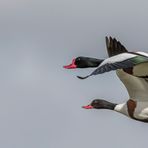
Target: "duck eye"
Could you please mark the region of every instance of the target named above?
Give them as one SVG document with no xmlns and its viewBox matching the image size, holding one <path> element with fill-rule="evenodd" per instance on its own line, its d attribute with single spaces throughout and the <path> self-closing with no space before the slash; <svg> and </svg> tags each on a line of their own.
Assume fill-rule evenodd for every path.
<svg viewBox="0 0 148 148">
<path fill-rule="evenodd" d="M 80 61 L 82 59 L 78 58 L 77 57 L 76 61 Z"/>
<path fill-rule="evenodd" d="M 97 99 L 96 101 L 95 99 L 94 103 L 98 103 Z"/>
</svg>

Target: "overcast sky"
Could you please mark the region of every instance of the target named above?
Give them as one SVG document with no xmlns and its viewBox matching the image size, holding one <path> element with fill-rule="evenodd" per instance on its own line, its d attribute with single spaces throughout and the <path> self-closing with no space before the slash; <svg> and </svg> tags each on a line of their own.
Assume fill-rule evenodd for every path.
<svg viewBox="0 0 148 148">
<path fill-rule="evenodd" d="M 147 147 L 147 142 L 148 124 L 132 120 L 121 114 L 112 111 L 104 110 L 85 110 L 80 107 L 86 105 L 92 100 L 98 98 L 105 99 L 112 102 L 121 103 L 128 99 L 128 95 L 123 85 L 119 80 L 114 72 L 104 74 L 95 76 L 83 81 L 76 78 L 77 75 L 85 75 L 90 73 L 93 69 L 64 70 L 62 66 L 71 62 L 72 58 L 79 56 L 86 56 L 100 58 L 106 58 L 107 54 L 105 48 L 105 36 L 111 36 L 115 37 L 119 40 L 131 51 L 147 51 L 148 47 L 148 2 L 144 0 L 139 1 L 131 0 L 74 0 L 2 0 L 0 2 L 0 86 L 1 90 L 0 97 L 0 147 L 3 148 L 90 148 L 132 148 Z"/>
</svg>

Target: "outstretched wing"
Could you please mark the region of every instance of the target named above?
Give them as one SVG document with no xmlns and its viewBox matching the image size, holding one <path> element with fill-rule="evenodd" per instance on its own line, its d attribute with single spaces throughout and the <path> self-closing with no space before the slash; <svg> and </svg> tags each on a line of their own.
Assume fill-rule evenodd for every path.
<svg viewBox="0 0 148 148">
<path fill-rule="evenodd" d="M 119 54 L 123 53 L 128 52 L 126 48 L 118 41 L 117 42 L 116 38 L 108 37 L 110 38 L 106 37 L 105 36 L 106 42 L 106 46 L 109 57 L 114 56 L 118 54 Z"/>
<path fill-rule="evenodd" d="M 119 54 L 115 56 L 109 58 L 103 61 L 96 70 L 95 70 L 89 75 L 85 77 L 79 77 L 77 78 L 84 79 L 90 76 L 100 74 L 114 70 L 121 69 L 131 68 L 137 65 L 137 67 L 143 63 L 147 63 L 148 61 L 148 56 L 137 53 L 133 54 L 135 53 L 121 53 L 123 54 Z M 141 67 L 139 71 L 139 67 L 136 71 L 138 72 L 136 73 L 140 73 Z M 147 71 L 148 68 L 146 68 L 146 72 L 148 74 L 147 72 L 148 70 Z M 141 68 L 143 69 L 145 69 L 145 68 Z M 139 74 L 138 75 L 139 77 Z"/>
<path fill-rule="evenodd" d="M 130 99 L 132 99 L 138 101 L 148 101 L 148 80 L 146 79 L 141 78 L 137 77 L 134 76 L 127 73 L 122 70 L 117 70 L 117 74 L 120 79 L 123 83 L 127 90 L 130 97 Z"/>
</svg>

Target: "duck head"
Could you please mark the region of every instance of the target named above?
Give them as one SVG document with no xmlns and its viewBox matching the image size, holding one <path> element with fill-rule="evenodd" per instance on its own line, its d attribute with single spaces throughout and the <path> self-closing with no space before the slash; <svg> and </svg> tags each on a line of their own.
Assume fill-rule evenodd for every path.
<svg viewBox="0 0 148 148">
<path fill-rule="evenodd" d="M 112 103 L 105 100 L 97 99 L 93 100 L 89 105 L 83 106 L 82 107 L 82 108 L 87 109 L 107 109 L 114 110 L 114 109 L 117 104 Z"/>
<path fill-rule="evenodd" d="M 94 58 L 84 57 L 76 57 L 78 58 L 73 59 L 71 64 L 64 66 L 63 67 L 67 69 L 84 68 L 86 68 L 95 67 L 99 66 L 99 64 L 104 60 Z"/>
</svg>

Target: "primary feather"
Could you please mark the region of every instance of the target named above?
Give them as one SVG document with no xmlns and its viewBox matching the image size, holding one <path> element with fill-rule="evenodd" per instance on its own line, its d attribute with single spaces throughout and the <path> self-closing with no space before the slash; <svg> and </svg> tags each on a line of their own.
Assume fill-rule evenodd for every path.
<svg viewBox="0 0 148 148">
<path fill-rule="evenodd" d="M 123 53 L 128 52 L 126 48 L 119 42 L 121 41 L 117 41 L 115 38 L 109 37 L 110 38 L 106 37 L 105 40 L 106 38 L 106 46 L 109 57 L 110 57 Z"/>
</svg>

